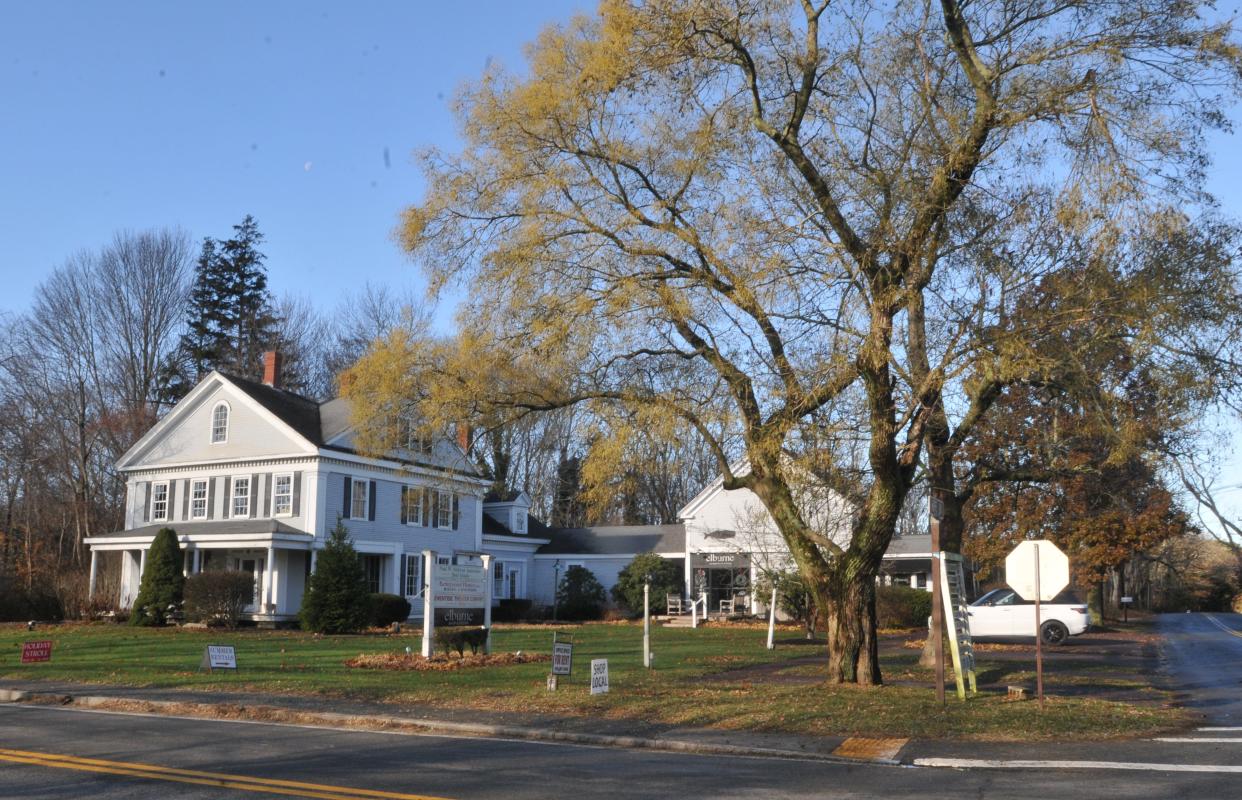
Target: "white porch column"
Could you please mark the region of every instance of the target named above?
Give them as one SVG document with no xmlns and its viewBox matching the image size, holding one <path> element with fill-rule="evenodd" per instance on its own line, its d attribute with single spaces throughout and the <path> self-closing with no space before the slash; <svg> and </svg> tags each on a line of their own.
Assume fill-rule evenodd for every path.
<svg viewBox="0 0 1242 800">
<path fill-rule="evenodd" d="M 423 581 L 424 579 L 423 594 L 424 606 L 423 633 L 421 647 L 421 653 L 424 658 L 429 658 L 433 655 L 434 611 L 434 605 L 431 587 L 433 582 L 433 570 L 437 569 L 436 552 L 431 550 L 424 550 L 422 554 L 424 561 Z"/>
<path fill-rule="evenodd" d="M 264 604 L 263 613 L 274 613 L 273 605 L 274 593 L 274 585 L 276 573 L 274 567 L 275 551 L 274 547 L 269 545 L 267 549 L 267 554 L 265 576 Z"/>
<path fill-rule="evenodd" d="M 97 580 L 97 560 L 98 552 L 92 547 L 90 565 L 88 589 L 88 601 L 94 598 Z"/>
<path fill-rule="evenodd" d="M 404 597 L 404 590 L 401 583 L 403 577 L 400 573 L 401 556 L 403 552 L 403 546 L 399 543 L 394 545 L 390 571 L 391 583 L 390 593 Z"/>
<path fill-rule="evenodd" d="M 194 574 L 202 573 L 202 552 L 199 548 L 195 547 L 193 551 L 193 570 Z"/>
<path fill-rule="evenodd" d="M 147 556 L 147 548 L 140 549 L 139 574 L 138 576 L 140 581 L 145 572 L 145 564 Z"/>
<path fill-rule="evenodd" d="M 313 576 L 317 565 L 317 556 L 318 550 L 313 547 L 313 544 L 310 553 L 310 571 Z"/>
</svg>

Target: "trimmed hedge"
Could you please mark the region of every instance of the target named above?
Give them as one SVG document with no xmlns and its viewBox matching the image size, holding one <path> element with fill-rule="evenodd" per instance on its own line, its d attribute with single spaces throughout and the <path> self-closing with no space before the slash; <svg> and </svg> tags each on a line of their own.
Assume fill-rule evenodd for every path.
<svg viewBox="0 0 1242 800">
<path fill-rule="evenodd" d="M 498 601 L 498 605 L 492 610 L 492 622 L 514 622 L 529 619 L 532 606 L 532 600 L 523 598 L 515 598 L 511 599 L 502 599 Z"/>
<path fill-rule="evenodd" d="M 472 654 L 477 654 L 487 641 L 488 629 L 484 628 L 462 627 L 439 627 L 434 629 L 434 638 L 437 645 L 447 654 L 454 650 L 462 657 L 467 646 L 471 649 Z"/>
<path fill-rule="evenodd" d="M 898 585 L 896 586 L 878 586 L 876 593 L 876 605 L 877 625 L 881 628 L 925 628 L 932 609 L 932 592 Z"/>
<path fill-rule="evenodd" d="M 411 604 L 403 597 L 387 593 L 371 593 L 370 598 L 373 625 L 377 627 L 387 627 L 396 622 L 404 622 L 409 618 L 412 608 Z"/>
</svg>

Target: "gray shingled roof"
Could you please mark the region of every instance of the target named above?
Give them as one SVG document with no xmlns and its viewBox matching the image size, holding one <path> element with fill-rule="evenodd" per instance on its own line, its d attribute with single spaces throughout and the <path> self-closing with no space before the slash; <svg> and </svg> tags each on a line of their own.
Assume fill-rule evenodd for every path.
<svg viewBox="0 0 1242 800">
<path fill-rule="evenodd" d="M 161 528 L 170 527 L 179 535 L 228 535 L 273 533 L 312 535 L 277 520 L 265 519 L 251 519 L 237 520 L 232 519 L 215 521 L 159 523 L 128 530 L 100 534 L 91 538 L 154 536 Z"/>
<path fill-rule="evenodd" d="M 931 536 L 927 534 L 893 536 L 885 555 L 890 556 L 926 555 L 931 553 Z"/>
<path fill-rule="evenodd" d="M 223 373 L 226 378 L 316 446 L 322 446 L 324 442 L 320 413 L 320 403 L 292 392 L 274 387 L 232 374 Z"/>
<path fill-rule="evenodd" d="M 541 554 L 590 555 L 628 555 L 651 551 L 662 553 L 685 553 L 685 525 L 678 524 L 638 526 L 602 526 L 582 528 L 548 528 L 540 534 L 551 539 L 550 543 L 541 547 L 537 552 Z"/>
</svg>

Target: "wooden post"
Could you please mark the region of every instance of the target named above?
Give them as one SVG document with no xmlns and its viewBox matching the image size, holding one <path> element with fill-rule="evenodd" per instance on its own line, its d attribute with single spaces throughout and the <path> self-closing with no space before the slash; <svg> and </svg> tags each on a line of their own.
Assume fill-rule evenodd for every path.
<svg viewBox="0 0 1242 800">
<path fill-rule="evenodd" d="M 774 649 L 774 630 L 777 601 L 777 587 L 775 575 L 771 577 L 773 583 L 769 611 L 769 621 L 766 647 L 769 651 Z"/>
<path fill-rule="evenodd" d="M 433 653 L 434 611 L 431 587 L 433 579 L 433 571 L 436 567 L 436 552 L 431 550 L 424 550 L 422 554 L 424 560 L 423 583 L 424 614 L 421 653 L 425 658 L 430 658 Z"/>
<path fill-rule="evenodd" d="M 650 580 L 644 582 L 644 611 L 643 634 L 643 664 L 645 668 L 650 669 L 651 665 L 650 640 L 650 617 L 649 600 Z"/>
<path fill-rule="evenodd" d="M 491 627 L 493 588 L 494 581 L 491 570 L 492 556 L 488 554 L 481 555 L 485 593 L 484 610 L 484 627 L 487 633 L 484 645 L 484 654 L 491 654 Z"/>
</svg>

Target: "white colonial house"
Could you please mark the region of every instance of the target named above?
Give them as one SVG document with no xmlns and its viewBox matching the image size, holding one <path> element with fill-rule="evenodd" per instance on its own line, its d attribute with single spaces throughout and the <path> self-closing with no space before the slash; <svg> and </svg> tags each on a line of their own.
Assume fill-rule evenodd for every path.
<svg viewBox="0 0 1242 800">
<path fill-rule="evenodd" d="M 252 572 L 256 589 L 249 615 L 258 622 L 294 620 L 318 552 L 339 518 L 348 527 L 354 546 L 362 557 L 370 590 L 407 596 L 418 615 L 422 613 L 422 550 L 433 550 L 444 560 L 479 557 L 484 551 L 492 553 L 495 597 L 524 597 L 534 551 L 548 540 L 492 524 L 484 534 L 484 496 L 489 484 L 466 457 L 461 444 L 448 438 L 424 444 L 411 437 L 407 447 L 377 459 L 356 450 L 349 402 L 339 398 L 322 404 L 280 388 L 280 355 L 268 353 L 263 383 L 215 372 L 205 378 L 122 457 L 117 466 L 126 481 L 125 530 L 88 539 L 92 555 L 91 580 L 93 593 L 102 553 L 120 553 L 120 605 L 127 608 L 136 596 L 148 549 L 160 528 L 173 527 L 185 552 L 187 574 L 217 567 Z M 500 505 L 488 513 L 502 516 L 511 509 Z"/>
<path fill-rule="evenodd" d="M 317 554 L 339 518 L 363 559 L 369 590 L 406 596 L 416 617 L 423 615 L 423 551 L 434 550 L 442 563 L 472 561 L 491 555 L 493 603 L 516 598 L 551 607 L 558 580 L 571 565 L 590 569 L 607 591 L 637 553 L 652 552 L 679 563 L 685 574 L 685 598 L 705 601 L 709 613 L 759 611 L 764 603 L 751 591 L 764 571 L 789 567 L 789 554 L 761 502 L 748 490 L 725 491 L 719 478 L 681 509 L 677 524 L 549 528 L 529 514 L 531 501 L 524 492 L 489 497 L 489 482 L 467 458 L 464 438 L 424 442 L 411 435 L 405 446 L 376 459 L 356 449 L 349 401 L 338 398 L 322 404 L 280 388 L 280 355 L 267 353 L 262 383 L 213 371 L 123 456 L 117 465 L 126 482 L 125 527 L 120 531 L 90 538 L 92 595 L 105 553 L 119 559 L 119 604 L 128 608 L 136 597 L 148 550 L 160 528 L 174 528 L 183 549 L 187 574 L 220 567 L 254 575 L 255 594 L 247 615 L 256 622 L 271 624 L 295 620 Z M 895 538 L 884 561 L 885 580 L 925 588 L 930 570 L 929 536 Z M 849 514 L 843 502 L 831 495 L 806 504 L 815 525 L 844 544 L 849 536 Z"/>
</svg>

